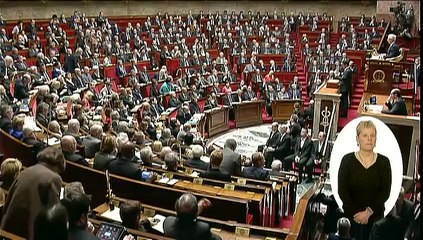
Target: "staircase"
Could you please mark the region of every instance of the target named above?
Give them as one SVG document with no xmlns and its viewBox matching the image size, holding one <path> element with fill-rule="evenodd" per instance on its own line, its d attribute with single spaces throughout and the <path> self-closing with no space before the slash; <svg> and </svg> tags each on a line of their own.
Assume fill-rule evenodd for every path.
<svg viewBox="0 0 423 240">
<path fill-rule="evenodd" d="M 306 75 L 306 71 L 307 73 L 306 67 L 304 64 L 304 58 L 302 54 L 302 50 L 300 41 L 299 43 L 298 41 L 294 48 L 296 59 L 297 73 L 298 79 L 301 84 L 302 88 L 302 98 L 304 101 L 304 107 L 308 107 L 309 105 L 309 99 L 307 95 L 306 86 L 307 82 Z M 298 33 L 294 33 L 294 37 L 296 37 Z"/>
</svg>

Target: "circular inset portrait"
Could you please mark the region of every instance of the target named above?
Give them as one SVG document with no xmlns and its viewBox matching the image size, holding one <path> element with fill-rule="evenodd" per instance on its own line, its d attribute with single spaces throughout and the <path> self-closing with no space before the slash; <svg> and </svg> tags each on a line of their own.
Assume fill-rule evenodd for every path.
<svg viewBox="0 0 423 240">
<path fill-rule="evenodd" d="M 353 120 L 347 124 L 339 134 L 334 144 L 330 160 L 330 180 L 333 194 L 337 203 L 343 210 L 352 223 L 367 226 L 371 225 L 373 222 L 387 215 L 393 207 L 399 195 L 402 183 L 403 169 L 402 157 L 398 143 L 394 135 L 387 125 L 378 119 L 371 117 L 361 117 Z"/>
</svg>

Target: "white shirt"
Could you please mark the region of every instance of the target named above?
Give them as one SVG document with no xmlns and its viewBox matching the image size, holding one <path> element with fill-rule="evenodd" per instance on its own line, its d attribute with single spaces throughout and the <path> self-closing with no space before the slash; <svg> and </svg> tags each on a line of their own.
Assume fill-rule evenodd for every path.
<svg viewBox="0 0 423 240">
<path fill-rule="evenodd" d="M 306 138 L 301 138 L 300 148 L 303 148 Z"/>
</svg>

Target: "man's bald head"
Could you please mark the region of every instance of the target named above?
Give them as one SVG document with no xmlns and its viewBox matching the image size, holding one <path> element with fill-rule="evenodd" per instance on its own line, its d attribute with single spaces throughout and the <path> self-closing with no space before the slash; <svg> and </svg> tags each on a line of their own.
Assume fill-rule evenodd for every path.
<svg viewBox="0 0 423 240">
<path fill-rule="evenodd" d="M 76 144 L 77 144 L 76 140 L 73 136 L 67 135 L 65 136 L 63 136 L 61 140 L 61 145 L 62 151 L 67 152 L 74 153 L 76 149 Z"/>
<path fill-rule="evenodd" d="M 198 205 L 196 197 L 190 193 L 185 193 L 178 199 L 175 205 L 175 209 L 177 213 L 178 219 L 184 221 L 192 221 L 196 218 L 198 210 Z"/>
</svg>

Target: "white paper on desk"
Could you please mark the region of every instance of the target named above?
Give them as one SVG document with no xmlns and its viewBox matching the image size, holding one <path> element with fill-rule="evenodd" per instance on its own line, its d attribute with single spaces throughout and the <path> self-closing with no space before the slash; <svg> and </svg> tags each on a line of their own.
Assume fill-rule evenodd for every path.
<svg viewBox="0 0 423 240">
<path fill-rule="evenodd" d="M 41 130 L 36 124 L 35 119 L 34 121 L 34 117 L 29 116 L 25 116 L 24 121 L 24 127 L 27 127 L 31 129 L 36 132 L 40 132 Z"/>
<path fill-rule="evenodd" d="M 164 221 L 166 218 L 165 216 L 158 214 L 157 214 L 152 218 L 159 220 L 159 221 L 156 225 L 152 226 L 152 228 L 160 232 L 160 233 L 164 233 L 163 224 L 164 226 Z"/>
<path fill-rule="evenodd" d="M 168 184 L 166 185 L 171 185 L 172 186 L 178 182 L 178 179 L 172 179 L 166 183 Z"/>
<path fill-rule="evenodd" d="M 369 111 L 374 112 L 380 113 L 383 109 L 383 105 L 368 105 L 368 107 Z"/>
<path fill-rule="evenodd" d="M 122 221 L 120 217 L 120 209 L 117 207 L 116 206 L 112 212 L 110 209 L 100 215 L 103 217 L 117 222 L 119 222 L 121 223 Z"/>
<path fill-rule="evenodd" d="M 56 145 L 60 143 L 60 140 L 54 137 L 50 137 L 52 138 L 48 138 L 48 142 L 47 139 L 43 140 L 44 143 L 47 143 L 47 145 Z"/>
<path fill-rule="evenodd" d="M 194 171 L 195 172 L 193 172 L 188 176 L 194 177 L 198 177 L 199 175 L 199 173 Z"/>
<path fill-rule="evenodd" d="M 164 184 L 168 183 L 170 179 L 165 177 L 165 178 L 160 179 L 159 182 L 159 183 Z"/>
</svg>

